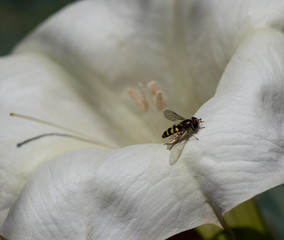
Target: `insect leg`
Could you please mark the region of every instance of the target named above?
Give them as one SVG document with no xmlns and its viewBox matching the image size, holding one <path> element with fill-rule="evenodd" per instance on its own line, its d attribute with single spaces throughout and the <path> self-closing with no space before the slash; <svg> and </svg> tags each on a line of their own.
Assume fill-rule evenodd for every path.
<svg viewBox="0 0 284 240">
<path fill-rule="evenodd" d="M 181 136 L 183 135 L 184 131 L 182 131 L 177 133 L 176 132 L 175 138 L 170 142 L 168 143 L 172 145 L 173 145 L 177 143 Z"/>
<path fill-rule="evenodd" d="M 187 130 L 187 135 L 188 133 L 189 137 L 193 136 L 198 142 L 199 140 L 196 136 L 192 134 L 188 131 Z"/>
</svg>

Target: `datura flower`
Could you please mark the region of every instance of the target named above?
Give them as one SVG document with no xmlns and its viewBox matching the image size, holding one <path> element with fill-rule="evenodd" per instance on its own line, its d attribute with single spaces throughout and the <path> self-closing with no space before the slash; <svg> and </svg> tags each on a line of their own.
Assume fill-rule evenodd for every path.
<svg viewBox="0 0 284 240">
<path fill-rule="evenodd" d="M 207 223 L 223 226 L 222 216 L 231 209 L 258 194 L 284 182 L 284 23 L 284 4 L 277 1 L 190 1 L 97 0 L 78 2 L 67 7 L 41 25 L 16 47 L 12 54 L 2 58 L 0 63 L 1 144 L 1 195 L 0 200 L 2 224 L 0 234 L 7 239 L 85 239 L 163 240 L 179 232 Z M 186 118 L 203 118 L 202 129 L 193 133 L 196 139 L 188 134 L 169 151 L 160 135 L 173 124 L 163 116 L 163 109 L 169 109 Z M 18 118 L 9 116 L 9 112 L 27 116 Z"/>
</svg>

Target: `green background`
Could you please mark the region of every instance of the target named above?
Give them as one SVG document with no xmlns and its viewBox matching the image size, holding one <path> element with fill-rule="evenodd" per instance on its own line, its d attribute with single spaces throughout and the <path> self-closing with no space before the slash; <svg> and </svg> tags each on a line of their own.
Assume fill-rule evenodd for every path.
<svg viewBox="0 0 284 240">
<path fill-rule="evenodd" d="M 60 9 L 64 6 L 75 1 L 69 0 L 0 0 L 0 55 L 5 55 L 9 53 L 18 42 L 22 39 L 33 29 L 51 15 Z"/>
</svg>

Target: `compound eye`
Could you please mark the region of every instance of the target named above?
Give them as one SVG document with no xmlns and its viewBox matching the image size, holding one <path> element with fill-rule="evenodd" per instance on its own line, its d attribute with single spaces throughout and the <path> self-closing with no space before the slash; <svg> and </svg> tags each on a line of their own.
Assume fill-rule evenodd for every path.
<svg viewBox="0 0 284 240">
<path fill-rule="evenodd" d="M 192 128 L 195 129 L 197 128 L 199 123 L 198 119 L 194 118 L 192 118 Z"/>
</svg>

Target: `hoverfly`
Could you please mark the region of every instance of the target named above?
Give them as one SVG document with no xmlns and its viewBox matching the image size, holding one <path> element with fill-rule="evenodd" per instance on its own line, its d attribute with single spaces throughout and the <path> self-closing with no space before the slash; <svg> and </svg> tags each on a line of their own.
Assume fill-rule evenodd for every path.
<svg viewBox="0 0 284 240">
<path fill-rule="evenodd" d="M 192 119 L 187 119 L 170 110 L 165 110 L 163 113 L 166 118 L 172 121 L 181 120 L 181 122 L 172 126 L 162 134 L 162 138 L 166 138 L 174 134 L 176 134 L 175 135 L 174 139 L 168 144 L 172 145 L 172 146 L 176 144 L 186 131 L 189 135 L 194 137 L 198 140 L 199 139 L 192 134 L 190 134 L 190 130 L 197 131 L 202 128 L 204 128 L 205 127 L 200 127 L 200 123 L 204 123 L 203 122 L 201 118 L 199 119 L 195 117 L 190 118 Z"/>
</svg>

